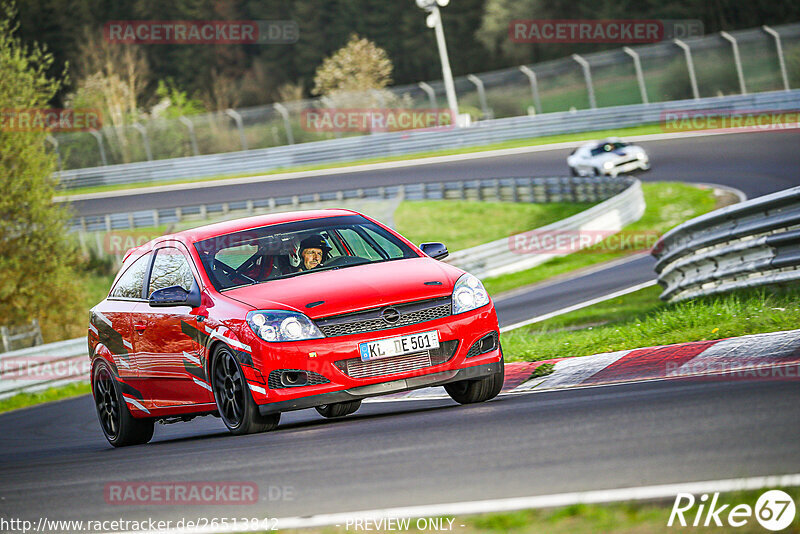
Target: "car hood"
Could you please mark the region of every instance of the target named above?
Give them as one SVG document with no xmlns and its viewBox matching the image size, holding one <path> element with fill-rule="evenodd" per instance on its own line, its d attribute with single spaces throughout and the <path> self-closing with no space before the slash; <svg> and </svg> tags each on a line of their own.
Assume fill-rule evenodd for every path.
<svg viewBox="0 0 800 534">
<path fill-rule="evenodd" d="M 344 268 L 336 270 L 315 272 L 281 280 L 275 280 L 226 291 L 224 295 L 259 309 L 288 309 L 298 311 L 315 318 L 357 311 L 389 304 L 407 302 L 451 295 L 456 280 L 464 271 L 430 258 L 413 258 Z M 426 285 L 426 282 L 440 282 L 442 285 Z M 309 308 L 307 304 L 323 302 Z"/>
</svg>

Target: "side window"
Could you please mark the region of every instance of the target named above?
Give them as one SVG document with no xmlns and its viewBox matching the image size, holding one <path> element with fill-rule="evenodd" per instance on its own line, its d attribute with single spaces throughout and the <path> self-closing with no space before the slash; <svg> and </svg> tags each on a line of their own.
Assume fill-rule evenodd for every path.
<svg viewBox="0 0 800 534">
<path fill-rule="evenodd" d="M 141 299 L 145 275 L 151 259 L 151 254 L 149 253 L 140 257 L 131 265 L 127 269 L 121 276 L 112 290 L 109 296 L 113 298 L 128 298 Z"/>
<path fill-rule="evenodd" d="M 388 253 L 389 257 L 394 259 L 404 257 L 404 252 L 400 247 L 382 235 L 368 227 L 364 227 L 367 233 L 384 251 Z"/>
<path fill-rule="evenodd" d="M 188 260 L 178 249 L 169 247 L 157 250 L 152 272 L 148 292 L 148 298 L 154 291 L 173 286 L 181 286 L 185 291 L 190 291 L 194 280 L 191 267 Z"/>
<path fill-rule="evenodd" d="M 358 234 L 355 230 L 349 228 L 339 229 L 340 234 L 351 249 L 354 255 L 374 260 L 380 260 L 382 259 L 381 255 Z"/>
<path fill-rule="evenodd" d="M 237 246 L 229 247 L 221 250 L 216 254 L 215 259 L 233 268 L 237 268 L 259 251 L 257 245 L 246 244 Z"/>
</svg>

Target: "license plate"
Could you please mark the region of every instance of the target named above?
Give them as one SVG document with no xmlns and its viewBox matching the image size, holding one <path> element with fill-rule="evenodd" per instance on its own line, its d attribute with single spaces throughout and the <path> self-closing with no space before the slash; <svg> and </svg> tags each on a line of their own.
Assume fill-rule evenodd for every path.
<svg viewBox="0 0 800 534">
<path fill-rule="evenodd" d="M 433 331 L 425 332 L 361 343 L 359 345 L 360 356 L 362 361 L 368 361 L 388 357 L 402 355 L 421 351 L 434 349 L 439 347 L 438 331 Z"/>
</svg>

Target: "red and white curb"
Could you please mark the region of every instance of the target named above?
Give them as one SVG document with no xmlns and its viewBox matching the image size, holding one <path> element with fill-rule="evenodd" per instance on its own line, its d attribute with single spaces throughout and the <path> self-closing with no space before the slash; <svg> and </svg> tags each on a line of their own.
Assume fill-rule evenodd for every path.
<svg viewBox="0 0 800 534">
<path fill-rule="evenodd" d="M 725 373 L 743 379 L 800 380 L 800 329 L 715 340 L 684 343 L 635 349 L 570 358 L 561 358 L 532 362 L 514 362 L 506 364 L 504 385 L 501 394 L 592 386 L 649 380 L 695 377 L 712 377 Z M 448 398 L 444 388 L 436 387 L 401 393 L 364 400 L 370 402 Z M 542 364 L 554 364 L 553 372 L 547 376 L 529 379 L 532 373 Z"/>
</svg>

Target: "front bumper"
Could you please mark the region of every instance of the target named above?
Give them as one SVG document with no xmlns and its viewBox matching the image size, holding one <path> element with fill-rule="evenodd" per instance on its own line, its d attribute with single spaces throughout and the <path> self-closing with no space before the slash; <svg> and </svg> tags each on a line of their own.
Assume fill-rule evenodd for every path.
<svg viewBox="0 0 800 534">
<path fill-rule="evenodd" d="M 608 175 L 613 176 L 618 176 L 616 175 L 632 172 L 636 170 L 644 170 L 649 164 L 649 160 L 647 159 L 642 160 L 638 159 L 637 160 L 617 165 L 609 170 L 604 170 Z"/>
<path fill-rule="evenodd" d="M 504 363 L 502 357 L 498 362 L 480 365 L 454 370 L 363 386 L 341 391 L 318 394 L 290 400 L 275 402 L 259 406 L 259 412 L 263 415 L 309 408 L 326 404 L 354 401 L 366 398 L 429 387 L 444 385 L 448 383 L 464 380 L 470 380 L 488 377 L 504 370 Z"/>
<path fill-rule="evenodd" d="M 338 402 L 343 402 L 462 380 L 485 377 L 497 371 L 501 360 L 499 342 L 493 349 L 481 354 L 468 353 L 471 347 L 488 333 L 499 331 L 493 303 L 478 310 L 395 329 L 297 342 L 272 344 L 251 339 L 253 367 L 256 371 L 252 373 L 245 367 L 245 374 L 254 400 L 263 413 L 293 410 Z M 440 342 L 459 341 L 452 355 L 444 362 L 406 370 L 392 369 L 379 375 L 363 377 L 350 376 L 341 366 L 342 360 L 360 359 L 358 345 L 362 342 L 428 331 L 438 330 Z M 270 383 L 270 372 L 286 370 L 304 371 L 326 380 L 292 387 Z"/>
</svg>

